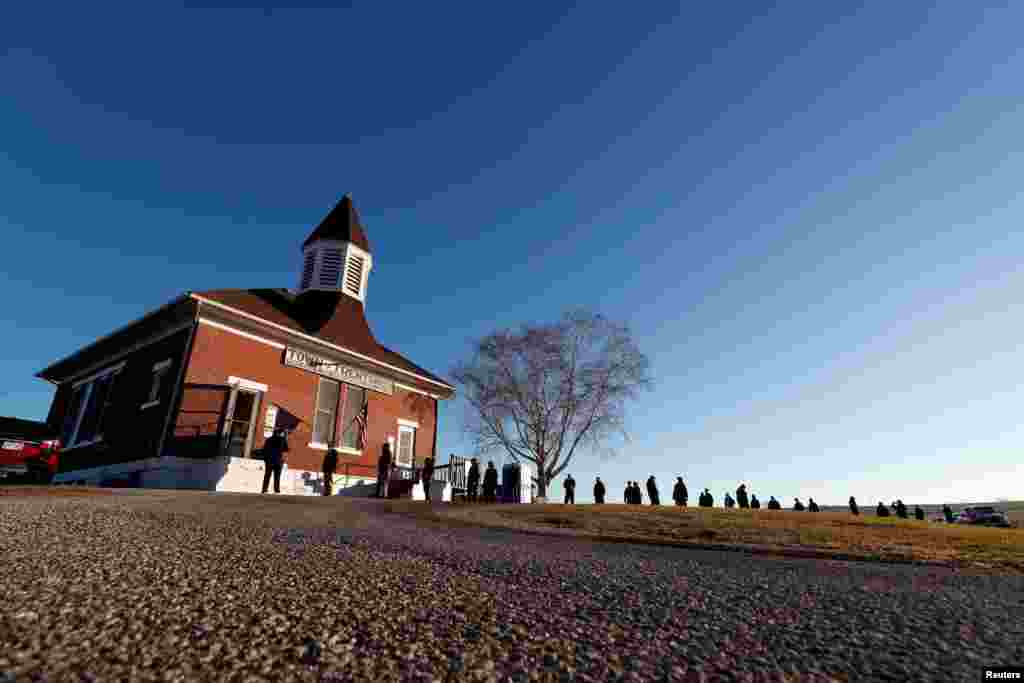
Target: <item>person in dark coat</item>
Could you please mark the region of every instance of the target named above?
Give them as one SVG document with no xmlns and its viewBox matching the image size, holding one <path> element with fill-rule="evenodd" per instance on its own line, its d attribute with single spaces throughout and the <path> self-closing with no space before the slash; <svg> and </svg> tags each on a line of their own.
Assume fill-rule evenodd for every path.
<svg viewBox="0 0 1024 683">
<path fill-rule="evenodd" d="M 575 491 L 576 483 L 571 474 L 566 477 L 563 485 L 564 489 L 564 504 L 575 504 Z"/>
<path fill-rule="evenodd" d="M 902 501 L 898 499 L 893 506 L 895 510 L 897 517 L 903 519 L 907 519 L 908 517 L 907 509 L 905 505 Z"/>
<path fill-rule="evenodd" d="M 735 501 L 728 492 L 725 492 L 723 498 L 723 504 L 725 508 L 733 508 L 735 505 Z"/>
<path fill-rule="evenodd" d="M 855 496 L 850 496 L 848 504 L 850 511 L 853 515 L 859 515 L 859 508 L 854 497 Z"/>
<path fill-rule="evenodd" d="M 484 474 L 483 483 L 483 501 L 486 503 L 492 503 L 496 502 L 496 493 L 498 485 L 498 473 L 493 462 L 489 460 L 487 468 Z"/>
<path fill-rule="evenodd" d="M 775 496 L 771 496 L 767 504 L 767 509 L 772 510 L 781 510 L 781 504 L 773 497 Z"/>
<path fill-rule="evenodd" d="M 265 465 L 265 470 L 262 488 L 262 494 L 267 493 L 271 477 L 273 474 L 274 492 L 280 494 L 280 479 L 285 459 L 285 453 L 289 451 L 284 428 L 279 428 L 274 431 L 272 436 L 265 441 L 263 448 L 263 454 Z"/>
<path fill-rule="evenodd" d="M 714 501 L 713 497 L 708 488 L 705 488 L 702 495 L 703 501 L 701 504 L 701 506 L 709 508 L 714 506 Z"/>
<path fill-rule="evenodd" d="M 677 477 L 677 481 L 674 486 L 673 493 L 673 500 L 677 506 L 686 506 L 688 501 L 688 491 L 681 477 Z"/>
<path fill-rule="evenodd" d="M 604 483 L 601 481 L 600 477 L 596 477 L 593 491 L 595 502 L 595 504 L 605 504 L 605 495 L 606 491 Z"/>
<path fill-rule="evenodd" d="M 740 509 L 745 509 L 749 508 L 749 500 L 745 483 L 741 484 L 736 491 L 736 501 Z"/>
<path fill-rule="evenodd" d="M 808 509 L 809 512 L 816 513 L 820 511 L 818 504 L 812 499 L 814 498 L 809 498 Z"/>
<path fill-rule="evenodd" d="M 646 486 L 650 503 L 652 506 L 656 506 L 660 505 L 660 498 L 654 475 L 651 475 L 647 481 Z"/>
<path fill-rule="evenodd" d="M 433 476 L 435 467 L 433 457 L 428 456 L 424 461 L 421 473 L 421 481 L 424 491 L 426 503 L 431 501 L 431 484 L 433 480 Z"/>
<path fill-rule="evenodd" d="M 795 511 L 805 511 L 805 507 L 802 502 L 798 498 L 794 498 L 794 502 L 793 509 Z"/>
<path fill-rule="evenodd" d="M 624 489 L 623 496 L 623 502 L 626 504 L 632 504 L 633 497 L 632 488 L 632 482 L 628 481 Z"/>
<path fill-rule="evenodd" d="M 760 509 L 761 505 L 755 494 L 751 494 L 750 503 L 750 509 Z"/>
<path fill-rule="evenodd" d="M 389 442 L 385 442 L 382 447 L 381 455 L 378 461 L 378 466 L 376 492 L 376 497 L 381 498 L 388 498 L 388 486 L 391 473 L 392 463 L 391 447 Z"/>
<path fill-rule="evenodd" d="M 481 476 L 479 463 L 476 457 L 471 459 L 469 470 L 467 476 L 467 500 L 470 502 L 478 502 L 478 492 Z"/>
<path fill-rule="evenodd" d="M 947 523 L 953 523 L 954 520 L 953 516 L 953 512 L 951 508 L 948 504 L 944 504 L 942 510 L 944 518 Z"/>
<path fill-rule="evenodd" d="M 323 495 L 328 496 L 332 495 L 332 491 L 333 479 L 336 471 L 338 459 L 338 451 L 332 446 L 326 452 L 322 465 L 322 471 L 324 476 L 323 483 Z"/>
<path fill-rule="evenodd" d="M 915 518 L 920 521 L 925 521 L 925 514 L 923 510 L 920 506 L 915 506 Z"/>
<path fill-rule="evenodd" d="M 879 517 L 889 517 L 889 511 L 887 507 L 880 501 L 876 509 L 876 515 Z"/>
</svg>

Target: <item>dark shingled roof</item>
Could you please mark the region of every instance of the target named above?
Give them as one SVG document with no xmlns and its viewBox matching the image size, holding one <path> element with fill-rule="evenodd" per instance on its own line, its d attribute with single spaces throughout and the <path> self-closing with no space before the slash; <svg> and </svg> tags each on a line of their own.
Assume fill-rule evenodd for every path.
<svg viewBox="0 0 1024 683">
<path fill-rule="evenodd" d="M 285 289 L 223 289 L 196 292 L 195 295 L 239 310 L 262 319 L 323 340 L 451 387 L 449 383 L 377 342 L 370 329 L 361 302 L 340 292 L 313 290 L 297 295 Z"/>
<path fill-rule="evenodd" d="M 363 225 L 350 196 L 346 194 L 338 204 L 327 215 L 303 243 L 303 247 L 318 239 L 349 241 L 365 251 L 370 253 L 370 248 Z"/>
</svg>

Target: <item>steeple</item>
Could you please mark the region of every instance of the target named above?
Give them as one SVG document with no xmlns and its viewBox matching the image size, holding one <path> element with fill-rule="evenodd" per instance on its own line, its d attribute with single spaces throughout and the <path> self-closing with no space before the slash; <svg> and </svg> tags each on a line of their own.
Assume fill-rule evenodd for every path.
<svg viewBox="0 0 1024 683">
<path fill-rule="evenodd" d="M 298 291 L 302 293 L 313 290 L 340 292 L 365 303 L 368 277 L 372 264 L 372 257 L 365 231 L 350 195 L 346 194 L 305 240 L 302 246 L 303 264 Z"/>
</svg>

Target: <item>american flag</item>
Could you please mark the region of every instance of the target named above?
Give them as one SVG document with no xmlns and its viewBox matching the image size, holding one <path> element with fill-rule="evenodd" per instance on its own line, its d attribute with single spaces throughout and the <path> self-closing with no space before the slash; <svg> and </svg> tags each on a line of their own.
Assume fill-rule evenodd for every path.
<svg viewBox="0 0 1024 683">
<path fill-rule="evenodd" d="M 366 445 L 366 433 L 368 413 L 368 395 L 364 391 L 364 397 L 363 404 L 354 418 L 358 430 L 357 437 L 360 450 L 364 450 Z"/>
</svg>

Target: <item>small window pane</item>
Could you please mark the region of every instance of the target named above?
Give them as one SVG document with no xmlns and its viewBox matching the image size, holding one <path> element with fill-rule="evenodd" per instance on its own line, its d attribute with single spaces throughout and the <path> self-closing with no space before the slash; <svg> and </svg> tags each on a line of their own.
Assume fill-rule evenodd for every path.
<svg viewBox="0 0 1024 683">
<path fill-rule="evenodd" d="M 104 403 L 100 407 L 97 434 L 102 435 L 107 434 L 107 429 L 112 421 L 115 411 L 112 406 L 116 398 L 115 394 L 117 389 L 120 373 L 116 372 L 106 378 L 107 384 Z"/>
<path fill-rule="evenodd" d="M 106 397 L 106 391 L 109 385 L 109 376 L 94 381 L 89 397 L 88 402 L 77 437 L 76 442 L 81 443 L 92 441 L 95 436 L 95 432 L 98 421 L 100 410 L 104 404 Z"/>
<path fill-rule="evenodd" d="M 333 413 L 337 405 L 339 394 L 339 383 L 331 380 L 320 379 L 317 406 L 318 410 L 329 411 Z"/>
<path fill-rule="evenodd" d="M 88 385 L 83 384 L 74 389 L 65 414 L 61 440 L 64 445 L 69 446 L 78 417 L 82 409 L 82 404 Z"/>
</svg>

